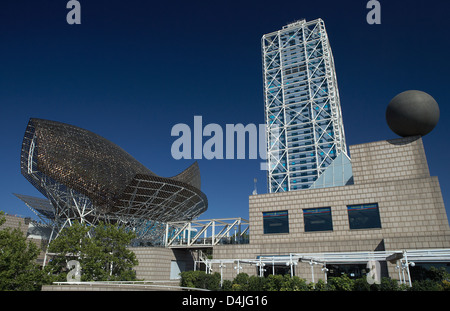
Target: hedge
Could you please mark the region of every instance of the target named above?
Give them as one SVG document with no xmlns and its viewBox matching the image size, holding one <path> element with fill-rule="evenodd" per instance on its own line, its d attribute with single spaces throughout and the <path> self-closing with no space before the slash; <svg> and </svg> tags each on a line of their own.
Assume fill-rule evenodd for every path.
<svg viewBox="0 0 450 311">
<path fill-rule="evenodd" d="M 320 279 L 317 283 L 308 283 L 303 279 L 296 276 L 282 275 L 270 275 L 266 277 L 250 276 L 245 273 L 238 274 L 233 281 L 225 279 L 220 287 L 220 274 L 216 272 L 212 274 L 207 274 L 203 271 L 187 271 L 181 273 L 180 286 L 187 287 L 208 289 L 215 291 L 221 290 L 224 291 L 407 291 L 450 291 L 450 282 L 448 279 L 448 274 L 446 274 L 444 279 L 438 279 L 418 281 L 414 281 L 411 287 L 404 284 L 400 285 L 398 281 L 387 278 L 382 278 L 380 284 L 369 284 L 366 280 L 366 278 L 352 279 L 345 274 L 339 277 L 333 277 L 329 278 L 327 283 Z"/>
</svg>

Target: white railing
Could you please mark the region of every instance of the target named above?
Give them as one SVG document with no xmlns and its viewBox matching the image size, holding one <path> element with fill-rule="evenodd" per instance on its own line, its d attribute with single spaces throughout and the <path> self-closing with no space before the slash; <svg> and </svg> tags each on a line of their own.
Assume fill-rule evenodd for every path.
<svg viewBox="0 0 450 311">
<path fill-rule="evenodd" d="M 185 222 L 170 222 L 166 224 L 165 243 L 165 247 L 176 248 L 174 247 L 183 248 L 210 247 L 221 244 L 244 244 L 248 243 L 249 221 L 242 218 L 226 218 L 224 219 L 218 219 L 196 220 Z"/>
<path fill-rule="evenodd" d="M 137 290 L 141 290 L 145 288 L 153 288 L 156 290 L 167 290 L 174 289 L 178 290 L 201 291 L 210 291 L 205 289 L 186 287 L 175 285 L 166 285 L 154 284 L 157 283 L 164 283 L 175 282 L 179 285 L 179 281 L 97 281 L 95 282 L 54 282 L 51 284 L 56 285 L 71 286 L 75 285 L 82 286 L 108 286 L 120 288 L 123 287 L 133 287 L 137 289 Z"/>
</svg>

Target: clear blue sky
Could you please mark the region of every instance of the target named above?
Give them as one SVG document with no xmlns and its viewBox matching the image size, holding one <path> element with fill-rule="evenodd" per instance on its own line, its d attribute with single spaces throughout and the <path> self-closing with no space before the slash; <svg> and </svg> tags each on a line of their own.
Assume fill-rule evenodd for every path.
<svg viewBox="0 0 450 311">
<path fill-rule="evenodd" d="M 193 160 L 174 160 L 171 156 L 171 128 L 178 123 L 193 125 L 194 115 L 201 115 L 204 123 L 259 124 L 264 122 L 264 112 L 260 39 L 262 35 L 279 29 L 288 23 L 303 18 L 310 20 L 321 17 L 325 21 L 335 60 L 347 141 L 349 145 L 396 138 L 385 123 L 385 109 L 390 100 L 401 91 L 419 89 L 432 95 L 440 105 L 441 117 L 439 124 L 424 140 L 431 175 L 438 176 L 448 211 L 450 206 L 449 120 L 450 114 L 450 94 L 448 90 L 450 66 L 448 55 L 450 48 L 448 16 L 450 5 L 448 1 L 405 1 L 381 0 L 382 25 L 366 24 L 366 1 L 232 1 L 195 1 L 81 0 L 81 25 L 67 25 L 66 20 L 66 0 L 14 1 L 0 2 L 0 114 L 1 148 L 0 209 L 12 214 L 30 215 L 29 209 L 11 193 L 41 196 L 20 173 L 19 158 L 23 134 L 30 116 L 72 124 L 90 130 L 116 143 L 153 171 L 162 176 L 173 176 L 192 164 Z M 258 193 L 266 193 L 266 173 L 259 169 L 260 160 L 199 160 L 203 189 L 209 200 L 209 210 L 200 218 L 248 217 L 248 196 L 253 192 L 253 179 L 258 178 Z"/>
</svg>

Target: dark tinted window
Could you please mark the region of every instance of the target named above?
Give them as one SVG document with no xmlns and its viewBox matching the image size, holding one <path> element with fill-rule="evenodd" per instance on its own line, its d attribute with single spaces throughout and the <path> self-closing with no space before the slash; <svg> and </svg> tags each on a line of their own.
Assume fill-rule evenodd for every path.
<svg viewBox="0 0 450 311">
<path fill-rule="evenodd" d="M 375 202 L 374 204 L 368 204 L 356 205 L 348 206 L 348 212 L 350 229 L 362 229 L 381 228 L 381 224 L 378 206 Z"/>
<path fill-rule="evenodd" d="M 263 215 L 263 220 L 264 234 L 285 233 L 289 233 L 288 211 L 280 211 L 276 212 L 264 212 Z"/>
<path fill-rule="evenodd" d="M 331 211 L 331 207 L 326 207 L 328 208 L 303 209 L 304 218 L 305 232 L 320 231 L 328 231 L 333 230 Z"/>
</svg>

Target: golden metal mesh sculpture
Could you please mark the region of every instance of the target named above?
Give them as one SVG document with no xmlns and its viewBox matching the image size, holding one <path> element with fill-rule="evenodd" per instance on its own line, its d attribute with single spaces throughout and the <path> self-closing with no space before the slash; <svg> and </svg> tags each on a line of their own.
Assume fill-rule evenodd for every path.
<svg viewBox="0 0 450 311">
<path fill-rule="evenodd" d="M 78 127 L 58 122 L 31 118 L 24 134 L 21 156 L 21 172 L 51 203 L 54 209 L 54 222 L 60 229 L 74 220 L 85 221 L 94 225 L 100 221 L 115 223 L 129 227 L 144 237 L 151 234 L 153 239 L 162 235 L 164 223 L 169 221 L 190 220 L 207 210 L 207 199 L 200 189 L 200 172 L 197 162 L 178 175 L 171 178 L 162 177 L 155 174 L 117 145 L 94 133 Z"/>
</svg>

